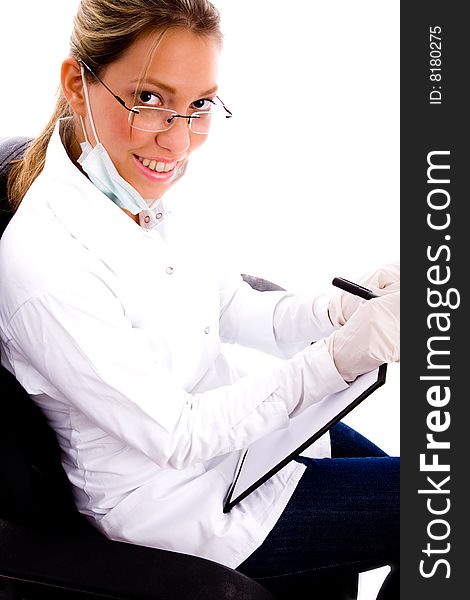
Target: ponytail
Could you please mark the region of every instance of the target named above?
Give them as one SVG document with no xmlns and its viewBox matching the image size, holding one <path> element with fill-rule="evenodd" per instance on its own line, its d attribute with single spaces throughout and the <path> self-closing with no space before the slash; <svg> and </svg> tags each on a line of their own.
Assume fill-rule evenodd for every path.
<svg viewBox="0 0 470 600">
<path fill-rule="evenodd" d="M 73 114 L 67 101 L 60 90 L 54 112 L 42 133 L 32 141 L 22 158 L 18 160 L 14 161 L 9 173 L 7 183 L 7 195 L 10 207 L 13 212 L 17 209 L 27 191 L 31 185 L 44 168 L 47 147 L 57 122 L 60 118 L 72 116 Z"/>
</svg>

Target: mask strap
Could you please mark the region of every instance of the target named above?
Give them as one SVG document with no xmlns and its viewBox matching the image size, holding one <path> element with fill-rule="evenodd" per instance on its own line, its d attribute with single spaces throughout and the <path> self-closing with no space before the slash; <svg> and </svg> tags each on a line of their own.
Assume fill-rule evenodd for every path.
<svg viewBox="0 0 470 600">
<path fill-rule="evenodd" d="M 90 120 L 91 127 L 97 144 L 100 143 L 98 138 L 93 119 L 90 104 L 87 84 L 84 72 L 84 68 L 81 64 L 81 73 L 84 91 L 87 110 Z M 89 143 L 86 132 L 84 124 L 83 119 L 80 114 L 80 120 L 82 127 L 85 139 L 85 141 Z"/>
<path fill-rule="evenodd" d="M 79 117 L 82 128 L 83 133 L 85 138 L 85 142 L 88 143 L 89 143 L 89 141 L 87 137 L 86 131 L 83 119 L 81 115 L 79 115 Z"/>
</svg>

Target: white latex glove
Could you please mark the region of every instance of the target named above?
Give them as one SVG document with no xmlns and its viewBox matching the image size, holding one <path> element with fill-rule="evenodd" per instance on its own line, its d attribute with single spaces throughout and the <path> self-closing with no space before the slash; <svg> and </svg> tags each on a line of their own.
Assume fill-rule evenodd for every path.
<svg viewBox="0 0 470 600">
<path fill-rule="evenodd" d="M 381 295 L 399 290 L 400 288 L 400 267 L 399 262 L 395 262 L 384 265 L 377 270 L 368 273 L 355 282 L 362 286 L 370 289 L 377 295 Z M 329 318 L 335 327 L 343 326 L 360 306 L 367 301 L 346 291 L 340 290 L 331 297 L 328 309 Z"/>
<path fill-rule="evenodd" d="M 396 291 L 363 302 L 343 327 L 335 331 L 324 340 L 337 369 L 346 382 L 352 382 L 360 375 L 370 371 L 385 363 L 398 362 L 400 358 L 399 342 L 400 292 Z"/>
</svg>

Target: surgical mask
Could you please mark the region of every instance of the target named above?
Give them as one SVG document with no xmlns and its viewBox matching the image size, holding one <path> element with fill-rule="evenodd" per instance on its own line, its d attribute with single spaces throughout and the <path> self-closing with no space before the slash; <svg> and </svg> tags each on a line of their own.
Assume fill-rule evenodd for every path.
<svg viewBox="0 0 470 600">
<path fill-rule="evenodd" d="M 143 210 L 154 209 L 160 200 L 146 200 L 119 174 L 106 150 L 99 140 L 96 131 L 90 107 L 87 85 L 82 66 L 82 78 L 88 115 L 96 143 L 94 147 L 89 142 L 82 117 L 80 119 L 85 139 L 85 142 L 80 144 L 82 151 L 78 161 L 84 171 L 95 186 L 121 208 L 125 209 L 133 214 L 137 214 Z"/>
</svg>

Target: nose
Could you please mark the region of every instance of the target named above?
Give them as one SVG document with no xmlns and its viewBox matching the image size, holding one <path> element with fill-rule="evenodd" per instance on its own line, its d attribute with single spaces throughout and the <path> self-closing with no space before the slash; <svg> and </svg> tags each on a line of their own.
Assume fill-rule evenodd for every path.
<svg viewBox="0 0 470 600">
<path fill-rule="evenodd" d="M 187 123 L 187 119 L 181 118 L 175 118 L 173 121 L 171 126 L 168 130 L 160 132 L 156 134 L 156 141 L 158 145 L 175 155 L 181 155 L 189 149 L 190 143 L 190 131 Z"/>
</svg>

